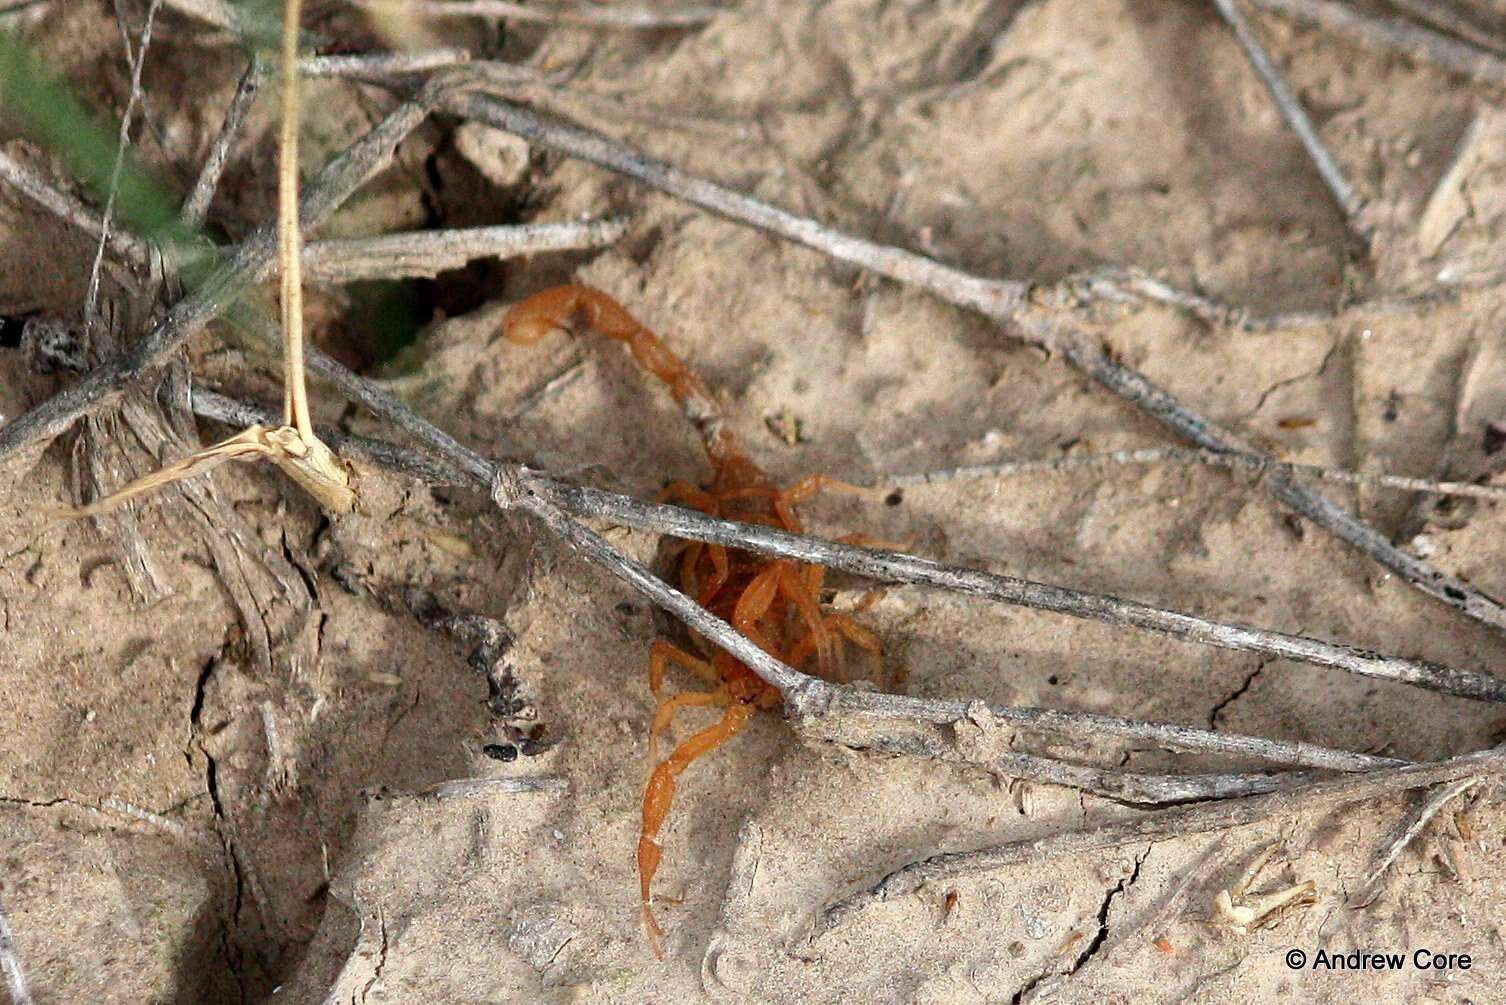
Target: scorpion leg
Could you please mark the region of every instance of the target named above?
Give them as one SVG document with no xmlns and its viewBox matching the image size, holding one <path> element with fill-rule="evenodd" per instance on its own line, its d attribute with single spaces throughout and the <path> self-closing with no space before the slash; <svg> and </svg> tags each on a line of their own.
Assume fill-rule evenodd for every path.
<svg viewBox="0 0 1506 1005">
<path fill-rule="evenodd" d="M 864 547 L 894 550 L 905 550 L 911 546 L 913 542 L 898 542 L 860 534 L 843 535 L 836 539 L 839 543 Z M 814 595 L 819 597 L 825 580 L 826 567 L 815 564 L 808 564 L 804 569 L 806 588 Z M 872 605 L 885 592 L 881 589 L 870 590 L 856 610 L 861 611 Z"/>
<path fill-rule="evenodd" d="M 702 542 L 688 542 L 681 555 L 680 564 L 680 587 L 683 592 L 699 597 L 698 565 L 706 547 Z"/>
<path fill-rule="evenodd" d="M 692 508 L 714 515 L 719 515 L 719 506 L 717 497 L 703 489 L 683 481 L 672 481 L 660 492 L 657 499 L 660 503 L 681 502 Z"/>
<path fill-rule="evenodd" d="M 815 652 L 816 645 L 812 634 L 808 633 L 802 636 L 788 654 L 785 662 L 797 669 L 803 669 L 804 662 Z M 838 682 L 835 677 L 827 677 L 826 679 Z"/>
<path fill-rule="evenodd" d="M 780 592 L 795 608 L 806 624 L 816 652 L 818 675 L 824 678 L 835 669 L 835 655 L 830 633 L 826 629 L 817 594 L 807 588 L 807 582 L 794 565 L 787 562 L 778 563 Z"/>
<path fill-rule="evenodd" d="M 774 509 L 789 530 L 798 533 L 803 532 L 793 507 L 808 500 L 823 491 L 838 491 L 862 495 L 873 495 L 875 490 L 847 482 L 822 474 L 818 474 L 805 477 L 776 496 L 773 501 Z"/>
<path fill-rule="evenodd" d="M 719 686 L 721 682 L 719 674 L 707 661 L 692 655 L 664 640 L 655 640 L 650 649 L 649 672 L 649 686 L 656 699 L 661 701 L 665 667 L 670 663 L 674 663 L 693 673 L 714 686 Z"/>
<path fill-rule="evenodd" d="M 839 613 L 828 615 L 825 620 L 827 625 L 835 629 L 856 646 L 875 656 L 880 655 L 882 650 L 881 643 L 876 635 L 847 615 Z"/>
<path fill-rule="evenodd" d="M 694 566 L 688 566 L 682 563 L 682 588 L 685 592 L 693 594 L 698 604 L 705 608 L 727 582 L 730 574 L 730 564 L 727 550 L 725 546 L 714 544 L 703 545 L 698 541 L 695 546 L 697 561 L 703 552 L 709 559 L 711 564 L 711 573 L 702 583 L 694 573 Z"/>
<path fill-rule="evenodd" d="M 739 598 L 733 612 L 732 624 L 735 629 L 767 652 L 776 653 L 775 649 L 758 625 L 758 621 L 770 608 L 778 590 L 781 563 L 775 563 L 760 572 L 749 584 Z"/>
<path fill-rule="evenodd" d="M 828 622 L 849 641 L 870 654 L 882 666 L 882 644 L 875 634 L 845 613 L 828 616 Z M 894 668 L 890 673 L 889 690 L 902 694 L 906 686 L 907 668 L 902 665 Z M 865 593 L 853 610 L 860 612 L 875 604 L 883 593 L 882 589 Z"/>
<path fill-rule="evenodd" d="M 703 606 L 717 593 L 726 582 L 729 575 L 729 562 L 726 548 L 721 545 L 692 542 L 681 559 L 681 586 Z M 714 516 L 720 515 L 720 504 L 718 498 L 705 490 L 685 482 L 678 481 L 669 483 L 657 498 L 661 502 L 679 502 Z M 712 565 L 712 574 L 702 584 L 697 573 L 702 554 L 709 555 Z"/>
<path fill-rule="evenodd" d="M 696 759 L 718 748 L 741 730 L 754 711 L 751 705 L 734 701 L 729 705 L 719 722 L 693 735 L 677 747 L 668 758 L 654 768 L 645 790 L 638 855 L 641 889 L 642 917 L 651 948 L 657 958 L 663 960 L 662 943 L 663 934 L 652 913 L 650 902 L 652 880 L 662 859 L 662 848 L 655 839 L 668 814 L 675 792 L 679 775 Z"/>
<path fill-rule="evenodd" d="M 725 705 L 729 698 L 724 688 L 711 692 L 685 692 L 660 700 L 656 709 L 655 717 L 650 730 L 648 740 L 649 760 L 651 767 L 658 764 L 658 744 L 659 740 L 672 723 L 674 717 L 682 708 L 703 707 L 714 705 Z"/>
</svg>

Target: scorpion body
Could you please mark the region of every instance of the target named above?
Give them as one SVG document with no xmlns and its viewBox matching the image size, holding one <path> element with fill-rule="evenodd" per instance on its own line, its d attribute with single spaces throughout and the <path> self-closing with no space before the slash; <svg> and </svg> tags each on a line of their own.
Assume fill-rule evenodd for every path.
<svg viewBox="0 0 1506 1005">
<path fill-rule="evenodd" d="M 714 475 L 704 488 L 681 482 L 669 483 L 660 498 L 727 519 L 803 532 L 795 507 L 824 489 L 856 489 L 824 475 L 812 475 L 787 488 L 780 488 L 741 448 L 707 386 L 653 333 L 604 292 L 586 285 L 569 285 L 543 291 L 515 306 L 504 321 L 503 336 L 515 344 L 532 344 L 557 329 L 596 333 L 626 343 L 635 361 L 662 381 L 698 431 Z M 705 655 L 696 655 L 663 640 L 654 641 L 649 656 L 649 686 L 658 704 L 649 735 L 650 775 L 645 789 L 638 854 L 643 925 L 653 953 L 662 959 L 662 933 L 651 908 L 651 886 L 663 854 L 657 837 L 668 815 L 680 775 L 695 760 L 717 749 L 742 730 L 756 709 L 773 710 L 783 701 L 781 693 L 728 653 L 695 638 Z M 814 660 L 813 673 L 830 679 L 839 669 L 844 641 L 877 655 L 879 640 L 847 615 L 822 610 L 820 599 L 825 570 L 819 567 L 691 541 L 678 558 L 679 588 L 771 655 L 798 669 Z M 658 743 L 680 710 L 695 707 L 722 707 L 721 719 L 684 740 L 663 760 L 658 759 Z M 671 663 L 710 684 L 712 690 L 665 695 L 665 673 Z"/>
</svg>

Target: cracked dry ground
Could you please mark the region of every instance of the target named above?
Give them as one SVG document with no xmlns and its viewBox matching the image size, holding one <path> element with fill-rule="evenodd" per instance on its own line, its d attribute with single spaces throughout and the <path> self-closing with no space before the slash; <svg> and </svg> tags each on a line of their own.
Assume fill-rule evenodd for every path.
<svg viewBox="0 0 1506 1005">
<path fill-rule="evenodd" d="M 626 589 L 477 498 L 374 478 L 366 515 L 330 523 L 271 470 L 220 469 L 212 530 L 171 492 L 140 507 L 145 559 L 126 562 L 108 525 L 45 526 L 42 510 L 69 496 L 65 442 L 8 477 L 0 518 L 0 894 L 39 1000 L 218 1002 L 304 1001 L 561 1001 L 1088 1001 L 1500 1001 L 1506 812 L 1488 791 L 1405 853 L 1373 906 L 1345 906 L 1409 799 L 971 878 L 879 907 L 812 945 L 801 938 L 820 904 L 913 857 L 1113 819 L 1129 810 L 1063 789 L 1021 786 L 953 766 L 802 745 L 771 715 L 687 775 L 668 831 L 661 887 L 670 961 L 655 965 L 638 933 L 635 849 L 650 703 L 644 653 L 663 625 Z M 605 35 L 528 29 L 506 54 L 581 68 L 559 101 L 568 112 L 677 163 L 808 214 L 990 274 L 1047 281 L 1095 263 L 1132 264 L 1262 311 L 1327 304 L 1343 284 L 1402 290 L 1495 254 L 1506 209 L 1500 118 L 1479 96 L 1435 73 L 1270 21 L 1261 27 L 1328 140 L 1379 206 L 1373 260 L 1350 262 L 1341 220 L 1214 14 L 1191 0 L 1046 0 L 1028 4 L 757 0 L 694 32 Z M 504 434 L 537 461 L 643 495 L 706 471 L 686 422 L 615 347 L 560 338 L 520 351 L 495 338 L 504 305 L 573 274 L 611 291 L 708 377 L 754 456 L 782 481 L 820 470 L 854 479 L 1017 456 L 1159 444 L 1165 435 L 1057 360 L 1004 341 L 979 319 L 537 151 L 504 189 L 463 158 L 444 120 L 404 143 L 395 166 L 330 229 L 342 233 L 631 211 L 629 238 L 596 257 L 546 257 L 441 283 L 449 315 L 382 373 L 395 393 L 485 452 Z M 1220 471 L 1129 467 L 1103 472 L 909 489 L 891 507 L 838 498 L 808 507 L 813 530 L 912 540 L 919 554 L 1474 669 L 1506 666 L 1506 639 L 1456 618 Z M 910 693 L 1092 710 L 1427 759 L 1498 741 L 1500 711 L 1340 674 L 897 587 L 864 615 Z M 1486 289 L 1425 310 L 1259 335 L 1232 331 L 1152 308 L 1101 319 L 1115 352 L 1211 415 L 1304 462 L 1468 478 L 1499 465 L 1506 381 L 1500 294 Z M 1498 506 L 1421 507 L 1396 494 L 1338 489 L 1336 497 L 1490 594 L 1506 595 Z M 0 289 L 14 310 L 76 310 L 92 247 L 8 194 L 0 198 Z M 177 123 L 190 175 L 241 70 L 236 59 L 167 16 L 144 80 L 157 112 Z M 534 755 L 495 761 L 483 749 L 503 742 L 466 643 L 432 629 L 413 597 L 502 620 L 516 637 L 509 663 L 554 743 Z M 125 94 L 117 33 L 102 4 L 58 5 L 32 29 L 51 66 L 113 108 Z M 1211 899 L 1276 839 L 1286 844 L 1270 886 L 1315 880 L 1320 903 L 1246 936 L 1208 926 Z M 1470 951 L 1481 962 L 1467 974 L 1293 975 L 1284 950 Z M 217 205 L 233 230 L 268 216 L 270 112 L 261 108 Z M 310 100 L 313 159 L 366 129 L 387 99 L 328 82 Z M 409 794 L 450 778 L 533 774 L 564 778 L 567 791 L 431 801 Z M 192 367 L 209 382 L 270 401 L 276 385 L 211 335 L 195 342 Z M 12 417 L 63 386 L 0 348 L 0 415 Z M 321 339 L 351 351 L 346 295 L 312 294 Z M 1143 749 L 1122 762 L 1144 772 L 1212 765 Z M 380 432 L 315 385 L 324 421 Z M 1434 856 L 1462 830 L 1466 875 L 1449 876 Z M 659 542 L 638 532 L 609 531 L 618 545 L 651 560 Z M 1438 188 L 1479 116 L 1457 191 Z M 170 99 L 191 79 L 202 100 L 181 108 Z M 863 585 L 835 578 L 843 603 Z"/>
</svg>

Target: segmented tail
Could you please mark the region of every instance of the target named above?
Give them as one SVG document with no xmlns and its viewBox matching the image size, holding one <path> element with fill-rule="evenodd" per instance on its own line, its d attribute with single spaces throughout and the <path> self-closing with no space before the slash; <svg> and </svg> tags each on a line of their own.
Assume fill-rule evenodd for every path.
<svg viewBox="0 0 1506 1005">
<path fill-rule="evenodd" d="M 504 321 L 503 336 L 516 344 L 533 344 L 559 328 L 574 331 L 592 331 L 627 344 L 635 361 L 664 382 L 701 437 L 705 451 L 717 474 L 716 482 L 726 485 L 764 484 L 766 476 L 740 448 L 709 388 L 664 343 L 609 295 L 591 286 L 568 285 L 541 291 L 515 306 Z"/>
</svg>

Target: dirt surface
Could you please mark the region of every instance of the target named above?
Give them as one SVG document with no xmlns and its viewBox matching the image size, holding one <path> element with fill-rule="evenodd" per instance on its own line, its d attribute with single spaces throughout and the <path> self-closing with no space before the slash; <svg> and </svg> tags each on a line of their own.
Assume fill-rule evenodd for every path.
<svg viewBox="0 0 1506 1005">
<path fill-rule="evenodd" d="M 364 513 L 332 520 L 272 469 L 226 466 L 212 476 L 211 520 L 174 489 L 137 507 L 142 550 L 123 551 L 119 521 L 50 524 L 46 510 L 73 500 L 73 435 L 6 471 L 0 531 L 0 900 L 37 1001 L 794 1002 L 1503 1001 L 1506 810 L 1489 784 L 1454 802 L 1400 858 L 1373 904 L 1353 903 L 1385 840 L 1424 795 L 964 879 L 882 905 L 812 942 L 820 906 L 916 858 L 1133 816 L 1117 803 L 954 766 L 803 743 L 773 714 L 686 774 L 667 831 L 657 910 L 668 932 L 665 963 L 653 960 L 639 930 L 635 852 L 651 715 L 645 651 L 668 627 L 629 589 L 478 496 L 367 474 Z M 742 0 L 697 30 L 619 32 L 448 22 L 438 37 L 571 76 L 530 97 L 679 165 L 850 232 L 922 251 L 981 274 L 1048 282 L 1099 264 L 1135 266 L 1262 313 L 1423 289 L 1497 268 L 1506 215 L 1506 154 L 1497 99 L 1439 73 L 1270 19 L 1258 28 L 1370 207 L 1377 233 L 1366 255 L 1210 5 L 1182 0 L 1045 0 L 1036 3 Z M 752 455 L 782 482 L 820 471 L 855 480 L 996 460 L 1168 443 L 1165 432 L 1058 359 L 1010 341 L 977 317 L 595 170 L 440 118 L 401 146 L 396 163 L 326 230 L 339 234 L 631 213 L 630 234 L 605 252 L 477 266 L 407 290 L 425 330 L 391 361 L 361 335 L 361 290 L 311 291 L 320 340 L 467 443 L 640 496 L 709 474 L 690 424 L 616 345 L 558 336 L 525 350 L 497 338 L 507 305 L 570 276 L 610 291 L 707 378 Z M 1192 467 L 1130 467 L 914 487 L 883 502 L 835 497 L 805 507 L 814 533 L 876 535 L 944 560 L 1477 670 L 1506 666 L 1506 639 L 1447 610 L 1283 510 L 1247 478 Z M 1334 323 L 1252 334 L 1155 307 L 1103 311 L 1097 329 L 1117 354 L 1206 414 L 1297 461 L 1426 477 L 1475 478 L 1501 468 L 1506 378 L 1498 287 L 1401 310 L 1342 313 Z M 900 586 L 861 615 L 885 646 L 873 683 L 915 694 L 1095 711 L 1430 760 L 1500 741 L 1500 709 L 1339 673 Z M 165 9 L 143 83 L 163 143 L 143 131 L 136 148 L 175 192 L 193 179 L 243 66 L 226 38 Z M 1500 506 L 1330 486 L 1332 496 L 1485 593 L 1506 598 Z M 76 317 L 93 252 L 90 241 L 9 191 L 0 197 L 0 307 Z M 23 28 L 51 67 L 97 107 L 118 115 L 130 84 L 109 4 L 47 3 Z M 274 103 L 263 94 L 210 216 L 225 237 L 240 237 L 272 212 Z M 1209 924 L 1213 900 L 1272 841 L 1282 846 L 1256 891 L 1313 880 L 1318 902 L 1249 935 Z M 311 88 L 306 164 L 315 168 L 392 106 L 378 89 L 326 81 Z M 190 369 L 210 386 L 274 401 L 276 365 L 218 329 L 193 341 Z M 1286 951 L 1470 953 L 1471 969 L 1322 974 L 1286 966 Z M 445 613 L 489 618 L 515 641 L 497 656 L 527 709 L 494 716 L 472 636 L 436 625 Z M 0 422 L 11 419 L 76 378 L 38 372 L 0 348 Z M 429 787 L 457 778 L 561 779 L 564 789 L 437 796 Z M 377 37 L 342 5 L 316 3 L 307 24 L 360 50 Z M 1144 748 L 1118 758 L 1134 771 L 1207 770 L 1220 763 Z M 151 468 L 127 415 L 99 433 L 129 471 Z M 358 433 L 390 434 L 316 383 L 319 415 Z M 14 138 L 4 148 L 70 186 L 64 165 Z M 601 528 L 618 547 L 655 561 L 653 535 Z M 836 606 L 856 604 L 866 584 L 836 576 Z"/>
</svg>

